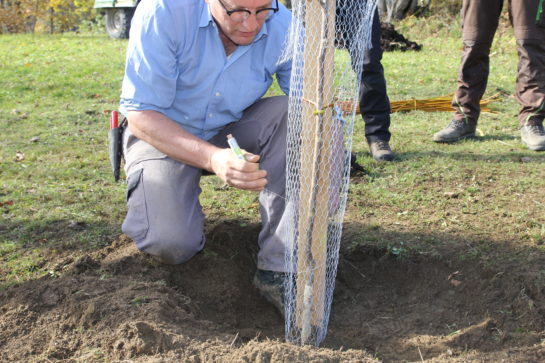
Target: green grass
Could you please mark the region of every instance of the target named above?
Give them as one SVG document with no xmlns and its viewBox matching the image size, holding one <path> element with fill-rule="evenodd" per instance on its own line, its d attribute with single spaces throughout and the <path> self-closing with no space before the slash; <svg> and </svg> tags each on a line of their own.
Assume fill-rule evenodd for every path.
<svg viewBox="0 0 545 363">
<path fill-rule="evenodd" d="M 25 35 L 0 35 L 0 286 L 7 286 L 48 273 L 55 261 L 68 254 L 78 255 L 111 243 L 119 234 L 126 209 L 124 183 L 113 183 L 107 153 L 108 112 L 117 106 L 123 72 L 126 41 L 111 40 L 104 35 L 66 34 L 41 36 Z M 459 246 L 458 259 L 527 258 L 542 253 L 545 244 L 544 189 L 544 154 L 529 151 L 520 144 L 516 116 L 519 107 L 513 98 L 517 61 L 512 32 L 503 31 L 492 48 L 492 67 L 487 96 L 501 91 L 502 97 L 491 105 L 499 113 L 482 115 L 479 126 L 483 138 L 454 145 L 438 145 L 431 141 L 432 134 L 448 124 L 450 113 L 409 112 L 392 114 L 392 144 L 397 156 L 397 162 L 377 165 L 369 156 L 363 136 L 363 124 L 359 118 L 355 127 L 354 150 L 367 173 L 352 181 L 346 218 L 346 240 L 354 246 L 367 245 L 380 246 L 399 258 L 414 253 L 440 254 L 445 246 Z M 408 38 L 424 45 L 422 52 L 386 53 L 383 60 L 391 100 L 434 97 L 452 93 L 455 89 L 461 44 L 456 19 L 444 20 L 431 18 L 410 18 L 396 27 Z M 202 205 L 211 219 L 238 219 L 242 225 L 259 220 L 256 194 L 225 188 L 216 177 L 203 178 Z M 511 257 L 494 255 L 495 247 L 505 245 L 515 249 Z M 16 161 L 17 153 L 24 153 L 23 160 Z M 269 94 L 279 93 L 274 87 Z"/>
<path fill-rule="evenodd" d="M 1 280 L 10 282 L 13 276 L 36 276 L 45 271 L 32 266 L 43 266 L 52 253 L 63 253 L 69 250 L 83 250 L 107 244 L 119 233 L 119 222 L 123 215 L 123 185 L 111 182 L 106 150 L 107 120 L 109 111 L 117 107 L 124 62 L 126 43 L 110 40 L 104 36 L 67 34 L 52 36 L 17 35 L 0 37 L 0 146 L 1 178 L 0 199 L 2 215 L 0 233 Z M 24 155 L 23 160 L 15 161 L 18 151 Z"/>
<path fill-rule="evenodd" d="M 496 38 L 491 53 L 491 72 L 486 97 L 500 92 L 500 98 L 489 105 L 498 114 L 482 114 L 478 128 L 482 137 L 450 145 L 432 143 L 432 134 L 449 124 L 451 114 L 446 112 L 427 113 L 422 111 L 392 114 L 392 143 L 398 162 L 386 165 L 379 165 L 371 161 L 365 150 L 366 146 L 361 137 L 355 137 L 355 150 L 361 150 L 359 160 L 368 170 L 363 182 L 352 184 L 351 194 L 367 200 L 354 207 L 350 206 L 347 220 L 380 226 L 380 233 L 371 231 L 368 237 L 361 237 L 359 241 L 385 246 L 404 242 L 415 249 L 428 250 L 446 244 L 466 244 L 469 252 L 477 245 L 486 250 L 489 243 L 523 249 L 529 256 L 543 250 L 545 221 L 543 210 L 543 191 L 545 172 L 542 166 L 545 159 L 545 154 L 528 151 L 520 142 L 517 117 L 519 106 L 513 97 L 517 63 L 514 39 L 510 30 L 500 29 L 501 35 Z M 435 20 L 410 18 L 396 27 L 407 37 L 424 45 L 421 52 L 399 52 L 385 53 L 383 60 L 391 100 L 436 97 L 450 94 L 456 89 L 456 79 L 461 53 L 460 31 L 450 27 L 429 25 Z M 362 123 L 358 122 L 356 134 L 362 135 Z M 430 32 L 438 35 L 430 38 Z"/>
</svg>

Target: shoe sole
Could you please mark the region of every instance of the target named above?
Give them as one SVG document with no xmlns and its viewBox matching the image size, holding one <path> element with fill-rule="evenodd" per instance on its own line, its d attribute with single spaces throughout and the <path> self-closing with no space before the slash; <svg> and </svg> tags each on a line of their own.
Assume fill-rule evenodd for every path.
<svg viewBox="0 0 545 363">
<path fill-rule="evenodd" d="M 384 157 L 378 157 L 378 158 L 373 156 L 373 159 L 378 162 L 391 162 L 395 159 L 394 158 L 393 156 Z"/>
<path fill-rule="evenodd" d="M 476 138 L 476 134 L 474 133 L 472 134 L 464 135 L 457 138 L 449 139 L 442 139 L 436 138 L 434 135 L 433 141 L 439 143 L 452 143 L 463 140 L 464 139 L 472 139 Z"/>
<path fill-rule="evenodd" d="M 545 145 L 540 145 L 530 144 L 526 141 L 523 139 L 521 139 L 521 142 L 528 147 L 528 149 L 532 150 L 533 151 L 545 151 Z"/>
</svg>

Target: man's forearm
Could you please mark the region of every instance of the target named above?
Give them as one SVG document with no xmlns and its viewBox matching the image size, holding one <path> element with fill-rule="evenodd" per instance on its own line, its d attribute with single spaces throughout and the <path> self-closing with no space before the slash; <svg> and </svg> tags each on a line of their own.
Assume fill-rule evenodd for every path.
<svg viewBox="0 0 545 363">
<path fill-rule="evenodd" d="M 220 149 L 219 148 L 198 137 L 193 135 L 185 130 L 179 125 L 166 116 L 156 111 L 129 111 L 127 115 L 129 128 L 136 137 L 148 143 L 167 155 L 174 159 L 205 170 L 212 171 L 211 160 L 212 154 Z"/>
</svg>

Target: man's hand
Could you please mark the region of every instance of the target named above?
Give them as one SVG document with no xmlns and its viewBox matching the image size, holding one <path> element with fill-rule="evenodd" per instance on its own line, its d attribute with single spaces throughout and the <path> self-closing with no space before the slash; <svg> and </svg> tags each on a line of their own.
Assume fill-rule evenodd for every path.
<svg viewBox="0 0 545 363">
<path fill-rule="evenodd" d="M 259 169 L 259 156 L 245 152 L 245 160 L 240 160 L 230 148 L 222 149 L 186 131 L 178 124 L 162 114 L 154 111 L 128 111 L 129 128 L 136 137 L 147 142 L 168 156 L 179 161 L 214 173 L 229 185 L 240 189 L 256 191 L 262 191 L 267 183 L 267 172 Z"/>
<path fill-rule="evenodd" d="M 210 161 L 212 171 L 225 182 L 229 185 L 241 189 L 255 191 L 262 191 L 267 183 L 267 171 L 259 169 L 259 155 L 244 152 L 246 160 L 242 160 L 236 157 L 235 153 L 230 149 L 220 149 L 212 154 Z"/>
</svg>

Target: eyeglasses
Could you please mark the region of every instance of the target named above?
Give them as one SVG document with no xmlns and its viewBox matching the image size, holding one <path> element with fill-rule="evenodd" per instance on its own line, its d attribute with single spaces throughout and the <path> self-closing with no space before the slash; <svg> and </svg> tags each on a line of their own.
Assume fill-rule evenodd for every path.
<svg viewBox="0 0 545 363">
<path fill-rule="evenodd" d="M 246 9 L 239 9 L 229 10 L 225 5 L 222 0 L 218 0 L 219 2 L 226 12 L 227 15 L 235 22 L 244 22 L 249 18 L 253 11 Z M 259 9 L 255 11 L 256 19 L 260 21 L 265 20 L 269 16 L 270 12 L 275 13 L 279 11 L 278 0 L 276 0 L 276 8 L 265 8 Z"/>
</svg>

